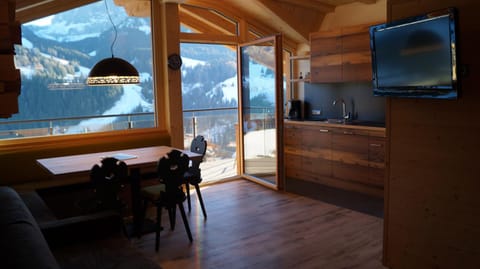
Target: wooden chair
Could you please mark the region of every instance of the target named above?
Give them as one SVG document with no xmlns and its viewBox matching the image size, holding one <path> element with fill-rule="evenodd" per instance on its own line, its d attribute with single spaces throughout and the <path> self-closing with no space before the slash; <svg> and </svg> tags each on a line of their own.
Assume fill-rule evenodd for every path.
<svg viewBox="0 0 480 269">
<path fill-rule="evenodd" d="M 187 193 L 188 207 L 189 211 L 191 211 L 190 186 L 191 184 L 195 187 L 199 202 L 200 202 L 201 208 L 205 219 L 207 218 L 207 214 L 200 190 L 199 185 L 202 181 L 200 165 L 206 152 L 207 147 L 207 143 L 203 136 L 199 135 L 192 140 L 190 150 L 192 152 L 197 153 L 202 155 L 202 158 L 198 161 L 193 161 L 192 159 L 191 165 L 188 169 L 184 176 L 184 182 L 186 186 Z"/>
<path fill-rule="evenodd" d="M 177 205 L 181 213 L 186 232 L 191 243 L 193 240 L 189 225 L 183 205 L 186 197 L 182 187 L 183 183 L 183 177 L 188 168 L 189 162 L 190 160 L 188 156 L 177 150 L 173 150 L 160 159 L 158 163 L 158 174 L 161 184 L 151 186 L 142 188 L 141 192 L 144 200 L 144 208 L 146 209 L 149 202 L 153 203 L 157 207 L 156 218 L 156 237 L 155 250 L 158 251 L 160 238 L 162 208 L 166 208 L 169 216 L 171 228 L 173 231 L 175 224 L 175 214 Z"/>
<path fill-rule="evenodd" d="M 128 175 L 128 166 L 123 162 L 111 157 L 108 157 L 101 160 L 101 165 L 95 164 L 90 171 L 90 177 L 94 192 L 93 203 L 90 204 L 90 211 L 101 211 L 114 210 L 121 214 L 125 207 L 125 203 L 121 199 L 119 195 L 122 188 L 122 182 L 126 182 Z"/>
</svg>

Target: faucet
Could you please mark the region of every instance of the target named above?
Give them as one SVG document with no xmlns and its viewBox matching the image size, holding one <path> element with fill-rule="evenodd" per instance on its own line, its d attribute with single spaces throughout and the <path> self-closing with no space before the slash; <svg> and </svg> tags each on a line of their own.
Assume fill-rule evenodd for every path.
<svg viewBox="0 0 480 269">
<path fill-rule="evenodd" d="M 346 105 L 343 98 L 339 99 L 334 100 L 332 105 L 334 106 L 339 102 L 343 103 L 342 104 L 342 119 L 346 120 L 348 116 L 346 112 Z"/>
</svg>

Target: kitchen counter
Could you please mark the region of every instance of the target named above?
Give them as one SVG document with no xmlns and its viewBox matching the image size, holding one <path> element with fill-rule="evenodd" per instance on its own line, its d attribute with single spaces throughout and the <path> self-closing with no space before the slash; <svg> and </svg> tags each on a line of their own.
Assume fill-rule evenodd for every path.
<svg viewBox="0 0 480 269">
<path fill-rule="evenodd" d="M 330 122 L 326 120 L 293 120 L 285 119 L 285 123 L 297 125 L 302 126 L 302 125 L 307 126 L 316 126 L 340 128 L 360 130 L 373 131 L 383 132 L 384 136 L 386 130 L 385 126 L 381 126 L 381 123 L 364 121 L 356 121 L 345 123 L 340 123 Z"/>
<path fill-rule="evenodd" d="M 308 182 L 311 189 L 315 189 L 315 184 L 324 185 L 331 187 L 365 194 L 382 198 L 385 175 L 385 162 L 386 128 L 375 126 L 361 125 L 366 122 L 342 123 L 333 119 L 329 121 L 309 121 L 285 120 L 284 129 L 284 157 L 286 181 L 286 191 L 298 190 L 302 182 Z"/>
</svg>

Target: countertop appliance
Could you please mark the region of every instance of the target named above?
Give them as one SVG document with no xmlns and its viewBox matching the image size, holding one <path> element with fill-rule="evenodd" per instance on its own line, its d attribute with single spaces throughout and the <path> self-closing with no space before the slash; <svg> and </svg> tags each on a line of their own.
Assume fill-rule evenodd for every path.
<svg viewBox="0 0 480 269">
<path fill-rule="evenodd" d="M 287 118 L 293 120 L 301 120 L 302 118 L 302 111 L 301 113 L 302 101 L 300 100 L 296 100 L 292 99 L 287 102 Z"/>
</svg>

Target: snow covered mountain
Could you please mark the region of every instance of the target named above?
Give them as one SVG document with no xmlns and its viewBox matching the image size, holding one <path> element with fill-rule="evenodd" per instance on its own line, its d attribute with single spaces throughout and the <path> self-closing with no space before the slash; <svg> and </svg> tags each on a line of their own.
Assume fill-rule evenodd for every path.
<svg viewBox="0 0 480 269">
<path fill-rule="evenodd" d="M 116 6 L 112 0 L 107 0 L 106 4 L 108 8 L 108 13 L 104 2 L 102 1 L 88 5 L 79 9 L 75 9 L 60 13 L 28 23 L 24 26 L 31 29 L 38 36 L 45 39 L 61 42 L 69 42 L 82 40 L 86 38 L 91 38 L 98 37 L 103 33 L 112 29 L 112 24 L 109 19 L 108 14 L 109 12 L 114 25 L 119 25 L 129 18 L 122 7 Z"/>
<path fill-rule="evenodd" d="M 154 112 L 153 91 L 151 35 L 149 18 L 136 18 L 127 16 L 123 8 L 115 6 L 112 0 L 107 0 L 107 5 L 117 32 L 117 40 L 113 43 L 115 31 L 105 9 L 105 3 L 101 1 L 76 9 L 54 15 L 22 25 L 22 45 L 16 49 L 16 64 L 22 74 L 22 93 L 19 99 L 20 113 L 13 116 L 10 120 L 44 119 L 96 115 L 125 114 L 137 112 Z M 181 51 L 183 61 L 182 76 L 183 109 L 191 109 L 233 107 L 237 107 L 237 79 L 236 52 L 227 47 L 216 45 L 182 44 Z M 132 63 L 140 73 L 142 83 L 138 86 L 127 86 L 100 91 L 83 87 L 79 90 L 53 90 L 49 88 L 52 84 L 61 85 L 71 83 L 82 84 L 92 66 L 100 60 L 112 56 L 112 43 L 114 55 Z M 251 98 L 272 86 L 267 75 L 260 65 L 254 65 L 249 68 L 259 75 L 251 80 L 256 85 L 251 94 Z M 91 129 L 101 130 L 103 126 L 111 124 L 116 118 L 98 120 L 89 120 L 72 122 L 76 127 L 67 132 L 78 132 L 87 129 L 86 125 L 97 126 Z M 262 104 L 273 102 L 273 95 L 266 95 Z"/>
</svg>

